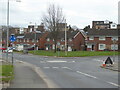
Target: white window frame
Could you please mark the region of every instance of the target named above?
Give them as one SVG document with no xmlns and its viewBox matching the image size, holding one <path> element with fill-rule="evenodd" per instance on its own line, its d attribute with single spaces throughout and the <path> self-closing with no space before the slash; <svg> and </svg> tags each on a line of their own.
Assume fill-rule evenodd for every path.
<svg viewBox="0 0 120 90">
<path fill-rule="evenodd" d="M 21 38 L 20 41 L 21 43 Z"/>
<path fill-rule="evenodd" d="M 112 44 L 111 46 L 111 50 L 119 50 L 118 49 L 118 44 Z M 115 49 L 114 48 L 115 46 Z"/>
<path fill-rule="evenodd" d="M 38 38 L 37 41 L 38 42 L 39 42 Z"/>
<path fill-rule="evenodd" d="M 33 31 L 31 27 L 30 30 L 31 33 Z"/>
<path fill-rule="evenodd" d="M 73 39 L 69 38 L 69 41 L 72 42 L 72 40 Z"/>
<path fill-rule="evenodd" d="M 27 39 L 27 42 L 29 42 L 29 39 Z"/>
<path fill-rule="evenodd" d="M 19 39 L 17 39 L 17 42 L 19 42 Z"/>
<path fill-rule="evenodd" d="M 65 50 L 65 46 L 64 45 L 60 45 L 60 48 L 61 50 Z"/>
<path fill-rule="evenodd" d="M 24 41 L 25 43 L 25 38 Z"/>
<path fill-rule="evenodd" d="M 106 40 L 106 37 L 102 36 L 101 37 L 100 35 L 99 40 Z"/>
<path fill-rule="evenodd" d="M 114 37 L 112 37 L 112 41 L 115 41 L 113 40 L 118 41 L 118 37 L 116 36 Z"/>
<path fill-rule="evenodd" d="M 48 43 L 50 40 L 50 38 L 47 38 Z"/>
<path fill-rule="evenodd" d="M 55 49 L 55 45 L 53 43 L 52 47 L 53 51 Z"/>
<path fill-rule="evenodd" d="M 66 41 L 62 38 L 61 41 L 62 42 Z"/>
<path fill-rule="evenodd" d="M 34 38 L 33 40 L 32 38 L 32 42 L 35 42 Z"/>
<path fill-rule="evenodd" d="M 106 49 L 106 44 L 99 44 L 99 50 L 103 50 Z M 101 45 L 103 45 L 102 47 L 101 49 Z"/>
<path fill-rule="evenodd" d="M 95 37 L 91 36 L 90 35 L 89 40 L 94 40 L 94 38 Z"/>
<path fill-rule="evenodd" d="M 88 48 L 92 48 L 92 44 L 88 44 L 87 47 Z"/>
</svg>

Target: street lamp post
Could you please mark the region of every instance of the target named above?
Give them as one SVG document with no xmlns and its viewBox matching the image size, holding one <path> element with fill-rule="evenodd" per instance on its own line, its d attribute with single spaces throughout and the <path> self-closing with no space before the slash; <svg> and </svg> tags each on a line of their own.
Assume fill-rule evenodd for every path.
<svg viewBox="0 0 120 90">
<path fill-rule="evenodd" d="M 115 45 L 116 41 L 117 40 L 113 39 L 114 49 L 113 48 L 114 52 L 113 57 L 113 62 L 115 62 Z"/>
<path fill-rule="evenodd" d="M 37 26 L 35 22 L 34 30 L 35 34 L 34 41 L 34 53 L 35 55 L 36 45 L 36 34 Z"/>
<path fill-rule="evenodd" d="M 66 18 L 65 20 L 65 54 L 67 57 L 67 36 L 66 25 Z"/>
<path fill-rule="evenodd" d="M 9 0 L 8 0 L 7 5 L 7 40 L 6 38 L 7 42 L 7 46 L 5 47 L 7 47 L 6 58 L 7 62 L 8 60 L 8 50 L 9 38 Z"/>
<path fill-rule="evenodd" d="M 7 46 L 6 44 L 7 50 L 6 55 L 6 59 L 8 62 L 8 52 L 9 40 L 9 4 L 10 6 L 9 0 L 7 2 L 7 40 L 6 38 L 7 42 Z M 16 0 L 16 2 L 22 2 L 20 0 Z"/>
</svg>

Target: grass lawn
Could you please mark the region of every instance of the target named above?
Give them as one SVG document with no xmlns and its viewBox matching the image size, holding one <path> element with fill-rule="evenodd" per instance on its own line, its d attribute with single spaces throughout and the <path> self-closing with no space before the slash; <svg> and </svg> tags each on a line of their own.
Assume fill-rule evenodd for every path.
<svg viewBox="0 0 120 90">
<path fill-rule="evenodd" d="M 67 56 L 66 56 L 64 51 L 60 51 L 55 53 L 52 51 L 48 51 L 38 50 L 37 52 L 36 50 L 34 54 L 34 51 L 29 51 L 29 53 L 37 55 L 46 56 L 53 56 L 66 57 L 80 57 L 93 56 L 104 56 L 113 55 L 114 53 L 114 52 L 110 51 L 112 52 L 108 51 L 77 51 L 67 52 Z M 116 52 L 115 51 L 115 55 L 118 55 L 118 52 Z"/>
<path fill-rule="evenodd" d="M 0 76 L 2 76 L 2 78 L 0 78 L 0 80 L 2 80 L 4 82 L 8 82 L 8 81 L 13 79 L 13 65 L 0 65 Z"/>
</svg>

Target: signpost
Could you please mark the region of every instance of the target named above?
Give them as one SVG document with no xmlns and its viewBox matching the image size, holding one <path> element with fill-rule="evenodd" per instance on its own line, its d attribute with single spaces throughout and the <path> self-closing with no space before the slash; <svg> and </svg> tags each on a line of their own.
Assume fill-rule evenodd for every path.
<svg viewBox="0 0 120 90">
<path fill-rule="evenodd" d="M 12 35 L 11 33 L 10 40 L 12 43 L 12 65 L 13 63 L 13 42 L 17 41 L 16 40 L 16 38 L 13 33 Z M 7 52 L 8 52 L 8 51 L 7 50 Z"/>
<path fill-rule="evenodd" d="M 58 53 L 58 58 L 60 54 L 60 53 L 59 49 L 60 51 L 60 42 L 57 42 L 57 47 L 58 45 L 57 49 Z"/>
</svg>

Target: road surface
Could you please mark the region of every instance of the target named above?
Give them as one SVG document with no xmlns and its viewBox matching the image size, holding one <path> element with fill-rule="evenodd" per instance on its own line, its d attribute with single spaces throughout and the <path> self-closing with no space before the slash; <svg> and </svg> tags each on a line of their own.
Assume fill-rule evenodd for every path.
<svg viewBox="0 0 120 90">
<path fill-rule="evenodd" d="M 28 54 L 29 55 L 25 54 L 26 55 L 22 54 L 14 53 L 14 56 L 15 60 L 19 60 L 27 62 L 32 64 L 40 68 L 44 74 L 45 74 L 47 79 L 51 80 L 56 86 L 56 87 L 61 88 L 118 88 L 118 72 L 105 69 L 101 68 L 100 69 L 100 64 L 101 66 L 103 60 L 107 58 L 107 56 L 102 56 L 84 57 L 66 57 L 60 58 L 54 57 L 40 56 Z M 118 60 L 118 57 L 116 57 L 116 60 Z M 12 56 L 10 55 L 9 55 L 10 57 Z"/>
</svg>

